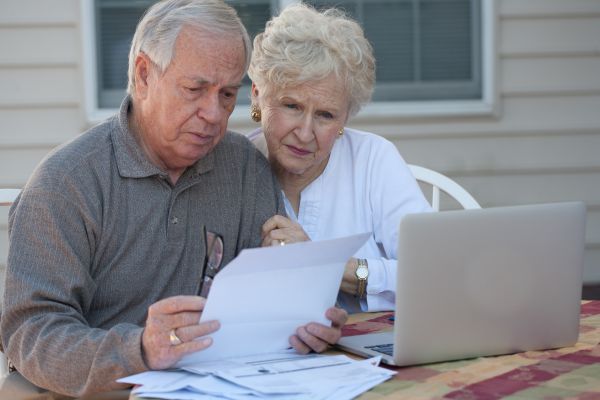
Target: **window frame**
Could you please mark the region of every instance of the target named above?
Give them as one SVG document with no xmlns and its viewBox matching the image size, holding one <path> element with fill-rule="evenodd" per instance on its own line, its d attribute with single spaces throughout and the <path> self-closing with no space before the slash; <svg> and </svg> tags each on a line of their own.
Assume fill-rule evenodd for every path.
<svg viewBox="0 0 600 400">
<path fill-rule="evenodd" d="M 497 6 L 495 0 L 481 0 L 481 67 L 482 95 L 481 99 L 471 100 L 433 100 L 411 101 L 373 101 L 367 105 L 353 118 L 353 122 L 364 123 L 378 119 L 461 116 L 497 116 L 498 111 L 499 95 L 497 89 L 497 65 L 498 61 L 496 44 L 497 28 Z M 98 104 L 98 83 L 97 70 L 95 16 L 94 0 L 82 0 L 81 7 L 81 18 L 84 94 L 84 104 L 86 119 L 89 124 L 95 124 L 115 114 L 118 108 L 100 108 Z M 237 105 L 230 118 L 231 124 L 240 125 L 248 120 L 249 110 L 249 105 Z M 297 0 L 278 0 L 281 8 L 293 3 Z"/>
</svg>

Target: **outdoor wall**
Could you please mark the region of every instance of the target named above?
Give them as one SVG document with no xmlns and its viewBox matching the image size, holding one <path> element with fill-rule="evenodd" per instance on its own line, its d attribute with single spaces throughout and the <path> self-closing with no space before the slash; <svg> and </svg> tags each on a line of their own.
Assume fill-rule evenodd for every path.
<svg viewBox="0 0 600 400">
<path fill-rule="evenodd" d="M 48 151 L 57 145 L 75 136 L 86 127 L 83 103 L 82 63 L 80 37 L 80 6 L 78 0 L 0 0 L 0 187 L 22 187 L 35 167 Z M 0 271 L 2 275 L 6 264 L 7 246 L 7 207 L 0 207 Z"/>
<path fill-rule="evenodd" d="M 484 207 L 566 200 L 584 200 L 589 208 L 586 241 L 586 281 L 600 283 L 600 0 L 498 0 L 497 5 L 497 77 L 498 101 L 495 115 L 472 117 L 371 117 L 359 114 L 348 126 L 378 133 L 393 141 L 408 162 L 432 168 L 450 176 L 467 188 Z M 36 165 L 51 148 L 75 136 L 89 126 L 83 103 L 84 93 L 80 3 L 76 0 L 0 0 L 0 187 L 22 187 Z M 7 246 L 7 207 L 0 207 L 0 272 L 5 269 Z M 230 123 L 231 129 L 247 132 L 257 127 L 248 119 L 237 118 Z"/>
</svg>

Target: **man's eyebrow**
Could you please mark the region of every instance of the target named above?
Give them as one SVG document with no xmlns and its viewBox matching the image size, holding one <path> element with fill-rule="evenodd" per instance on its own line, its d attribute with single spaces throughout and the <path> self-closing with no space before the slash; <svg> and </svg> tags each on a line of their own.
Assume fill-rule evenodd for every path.
<svg viewBox="0 0 600 400">
<path fill-rule="evenodd" d="M 212 83 L 208 80 L 203 78 L 196 78 L 192 79 L 194 82 L 200 85 L 209 85 Z"/>
<path fill-rule="evenodd" d="M 193 80 L 199 85 L 212 85 L 215 84 L 206 79 L 202 78 L 197 78 Z M 229 85 L 225 85 L 224 88 L 237 89 L 241 88 L 244 85 L 240 82 L 238 83 L 233 83 Z"/>
</svg>

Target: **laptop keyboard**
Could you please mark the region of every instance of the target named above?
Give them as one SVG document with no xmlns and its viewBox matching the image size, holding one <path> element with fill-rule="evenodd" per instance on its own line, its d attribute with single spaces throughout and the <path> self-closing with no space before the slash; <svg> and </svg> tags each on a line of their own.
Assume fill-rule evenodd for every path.
<svg viewBox="0 0 600 400">
<path fill-rule="evenodd" d="M 390 344 L 385 344 L 369 346 L 364 346 L 367 348 L 371 350 L 385 354 L 391 356 L 393 356 L 393 343 L 388 343 Z"/>
</svg>

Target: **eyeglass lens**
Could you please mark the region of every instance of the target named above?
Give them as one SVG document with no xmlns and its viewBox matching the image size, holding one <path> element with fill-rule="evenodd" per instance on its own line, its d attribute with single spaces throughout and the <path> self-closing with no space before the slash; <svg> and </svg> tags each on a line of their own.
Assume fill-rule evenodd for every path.
<svg viewBox="0 0 600 400">
<path fill-rule="evenodd" d="M 214 277 L 219 270 L 223 257 L 223 240 L 221 236 L 215 233 L 208 231 L 204 227 L 204 234 L 206 249 L 206 254 L 202 276 L 201 285 L 200 296 L 207 298 Z"/>
</svg>

